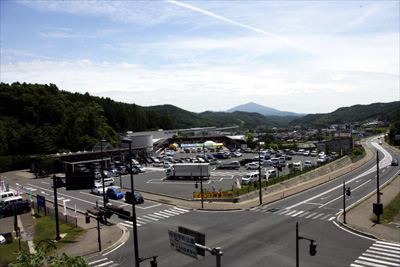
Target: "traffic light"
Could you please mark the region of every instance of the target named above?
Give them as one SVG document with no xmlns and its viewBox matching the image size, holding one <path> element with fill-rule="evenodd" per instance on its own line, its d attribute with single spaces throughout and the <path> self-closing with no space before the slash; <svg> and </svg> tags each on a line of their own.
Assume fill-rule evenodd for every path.
<svg viewBox="0 0 400 267">
<path fill-rule="evenodd" d="M 316 250 L 316 246 L 317 248 L 316 242 L 314 245 L 314 241 L 311 241 L 310 245 L 309 252 L 311 256 L 315 256 L 317 251 Z"/>
<path fill-rule="evenodd" d="M 90 215 L 89 217 L 88 213 L 86 213 L 85 218 L 86 224 L 90 223 Z"/>
<path fill-rule="evenodd" d="M 351 195 L 351 191 L 349 186 L 346 190 L 346 195 L 349 196 Z"/>
<path fill-rule="evenodd" d="M 156 258 L 152 258 L 154 259 L 150 260 L 150 263 L 151 267 L 157 267 L 157 262 Z"/>
<path fill-rule="evenodd" d="M 196 181 L 195 186 L 196 190 L 198 187 L 198 181 Z"/>
</svg>

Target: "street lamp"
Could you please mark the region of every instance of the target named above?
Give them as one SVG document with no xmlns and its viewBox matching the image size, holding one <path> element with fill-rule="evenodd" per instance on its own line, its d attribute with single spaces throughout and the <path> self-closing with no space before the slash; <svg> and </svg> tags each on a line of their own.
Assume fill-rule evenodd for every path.
<svg viewBox="0 0 400 267">
<path fill-rule="evenodd" d="M 260 153 L 260 149 L 261 145 L 264 145 L 264 142 L 259 142 L 258 150 L 258 154 L 259 158 L 258 156 L 259 162 L 258 166 L 259 172 L 259 185 L 260 183 L 259 197 L 260 205 L 262 205 L 262 184 L 261 167 L 261 161 L 260 157 L 261 157 Z"/>
<path fill-rule="evenodd" d="M 137 223 L 135 207 L 134 189 L 134 185 L 132 167 L 133 169 L 132 162 L 132 153 L 131 146 L 132 140 L 130 139 L 125 138 L 121 140 L 124 143 L 128 143 L 129 147 L 129 153 L 130 169 L 131 189 L 133 198 L 132 201 L 132 212 L 133 232 L 134 249 L 135 259 L 135 267 L 139 267 L 139 257 L 138 244 L 137 227 Z"/>
</svg>

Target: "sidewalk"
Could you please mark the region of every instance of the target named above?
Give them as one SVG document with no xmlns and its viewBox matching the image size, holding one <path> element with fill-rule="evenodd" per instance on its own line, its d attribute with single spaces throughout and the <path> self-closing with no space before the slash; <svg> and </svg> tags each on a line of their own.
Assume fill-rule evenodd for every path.
<svg viewBox="0 0 400 267">
<path fill-rule="evenodd" d="M 380 239 L 391 241 L 400 242 L 400 228 L 393 227 L 372 223 L 369 219 L 373 216 L 372 211 L 372 203 L 377 200 L 372 196 L 347 212 L 346 220 L 348 224 L 341 223 L 343 216 L 338 216 L 338 222 L 346 227 L 357 230 L 360 233 Z M 67 253 L 71 255 L 84 257 L 89 259 L 99 254 L 99 249 L 97 225 L 96 219 L 92 218 L 90 223 L 86 225 L 84 214 L 79 212 L 78 217 L 79 225 L 88 231 L 88 232 L 76 240 L 59 251 L 61 253 Z M 263 195 L 262 200 L 262 205 L 270 203 L 305 190 L 341 176 L 359 167 L 374 158 L 374 154 L 370 149 L 366 149 L 367 152 L 365 157 L 357 162 L 336 171 L 293 188 L 288 188 L 272 194 Z M 111 225 L 107 226 L 100 224 L 101 228 L 101 246 L 102 250 L 100 254 L 110 251 L 129 239 L 129 231 L 124 227 L 114 223 Z M 145 199 L 169 205 L 173 205 L 188 209 L 201 209 L 201 201 L 189 201 L 168 196 L 165 196 L 143 192 L 142 194 Z M 205 199 L 203 203 L 205 210 L 226 210 L 247 209 L 260 205 L 258 195 L 255 198 L 237 203 L 219 202 L 211 202 Z M 399 192 L 400 188 L 400 179 L 398 174 L 396 179 L 389 185 L 382 189 L 381 202 L 385 205 L 389 203 Z M 18 179 L 34 178 L 25 173 L 17 172 L 11 172 L 6 175 Z M 33 224 L 28 221 L 22 224 L 27 225 Z M 112 223 L 112 217 L 109 221 Z"/>
</svg>

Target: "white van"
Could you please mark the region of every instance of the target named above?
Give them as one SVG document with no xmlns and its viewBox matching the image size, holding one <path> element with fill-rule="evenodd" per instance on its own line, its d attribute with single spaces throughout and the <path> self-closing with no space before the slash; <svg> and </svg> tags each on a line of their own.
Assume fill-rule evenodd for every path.
<svg viewBox="0 0 400 267">
<path fill-rule="evenodd" d="M 7 192 L 1 192 L 0 195 L 0 202 L 1 202 L 7 198 L 14 197 L 15 197 L 15 196 L 14 192 L 10 191 L 5 191 Z"/>
<path fill-rule="evenodd" d="M 2 207 L 8 204 L 18 202 L 24 201 L 24 199 L 20 196 L 12 196 L 14 197 L 10 197 L 6 198 L 0 202 L 0 206 L 2 206 Z"/>
<path fill-rule="evenodd" d="M 259 173 L 257 172 L 251 172 L 253 173 L 248 173 L 244 175 L 241 179 L 241 183 L 244 185 L 247 185 L 253 182 L 258 181 Z"/>
</svg>

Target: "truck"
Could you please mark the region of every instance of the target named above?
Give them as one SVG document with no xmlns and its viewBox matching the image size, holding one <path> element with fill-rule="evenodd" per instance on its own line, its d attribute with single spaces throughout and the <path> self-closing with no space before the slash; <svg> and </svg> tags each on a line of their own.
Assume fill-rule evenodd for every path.
<svg viewBox="0 0 400 267">
<path fill-rule="evenodd" d="M 209 163 L 184 163 L 182 164 L 171 164 L 171 166 L 167 169 L 166 174 L 166 178 L 169 179 L 180 179 L 178 178 L 185 179 L 209 179 L 210 175 Z"/>
<path fill-rule="evenodd" d="M 216 169 L 236 169 L 236 170 L 240 168 L 240 163 L 237 161 L 233 161 L 235 162 L 226 163 L 218 162 L 216 165 Z"/>
</svg>

